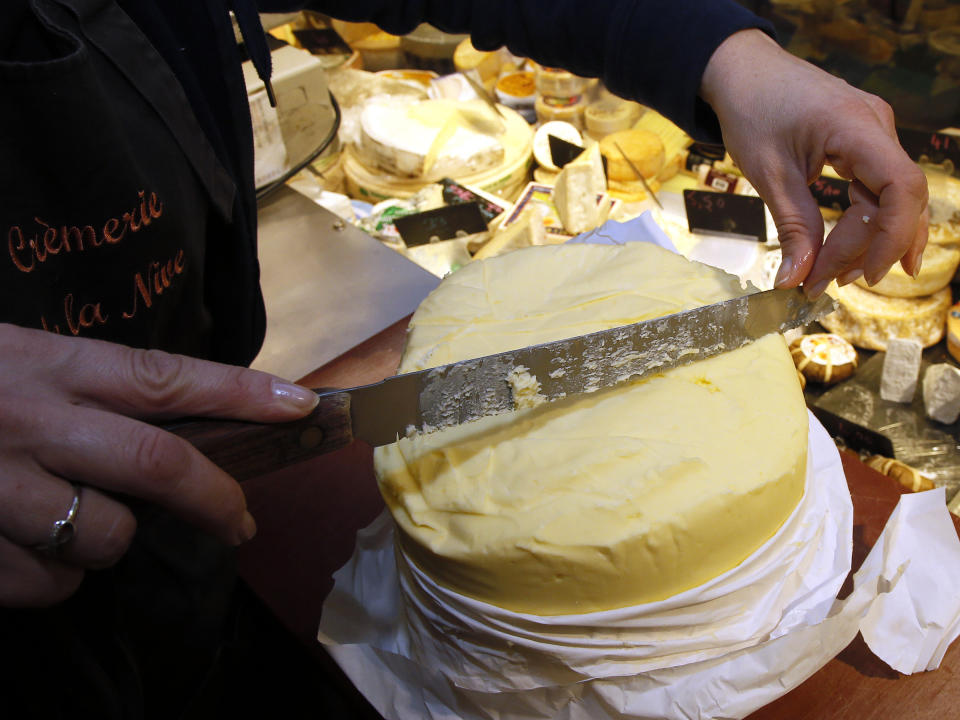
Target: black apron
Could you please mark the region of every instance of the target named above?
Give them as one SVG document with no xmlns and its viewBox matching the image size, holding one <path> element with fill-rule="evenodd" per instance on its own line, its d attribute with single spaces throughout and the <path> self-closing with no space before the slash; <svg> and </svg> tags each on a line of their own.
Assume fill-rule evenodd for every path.
<svg viewBox="0 0 960 720">
<path fill-rule="evenodd" d="M 205 138 L 172 71 L 133 22 L 112 0 L 29 0 L 27 25 L 39 34 L 43 50 L 30 50 L 25 61 L 0 62 L 0 162 L 0 223 L 4 245 L 0 260 L 0 321 L 76 336 L 102 339 L 204 357 L 209 355 L 214 331 L 204 283 L 210 235 L 224 237 L 234 211 L 236 188 Z M 0 718 L 103 718 L 177 717 L 197 694 L 220 649 L 234 578 L 231 550 L 153 508 L 137 507 L 138 533 L 131 551 L 113 570 L 89 573 L 76 596 L 54 609 L 0 611 L 0 638 L 8 668 L 0 685 Z"/>
</svg>

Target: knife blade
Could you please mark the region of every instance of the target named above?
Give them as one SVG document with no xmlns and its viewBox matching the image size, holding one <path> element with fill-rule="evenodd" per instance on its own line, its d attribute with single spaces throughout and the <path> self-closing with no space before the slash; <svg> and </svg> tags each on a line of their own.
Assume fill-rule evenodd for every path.
<svg viewBox="0 0 960 720">
<path fill-rule="evenodd" d="M 613 143 L 625 161 L 640 181 L 646 191 L 651 197 L 659 208 L 663 211 L 663 206 L 643 175 L 634 163 L 630 159 L 617 142 Z"/>
<path fill-rule="evenodd" d="M 773 332 L 781 332 L 813 322 L 837 307 L 826 294 L 811 303 L 799 289 L 777 289 L 753 294 L 641 322 L 387 378 L 379 383 L 347 389 L 318 391 L 319 404 L 309 416 L 293 423 L 261 424 L 236 421 L 192 420 L 165 428 L 185 438 L 239 481 L 346 446 L 356 437 L 374 446 L 388 444 L 413 433 L 426 433 L 518 409 L 510 376 L 519 369 L 537 380 L 539 396 L 545 403 L 610 387 L 734 350 Z"/>
</svg>

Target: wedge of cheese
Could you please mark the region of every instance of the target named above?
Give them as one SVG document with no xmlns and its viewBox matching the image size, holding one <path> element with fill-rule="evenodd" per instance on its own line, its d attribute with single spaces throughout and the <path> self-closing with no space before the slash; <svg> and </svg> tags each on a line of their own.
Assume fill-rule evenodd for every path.
<svg viewBox="0 0 960 720">
<path fill-rule="evenodd" d="M 605 221 L 609 212 L 609 201 L 605 199 L 606 182 L 601 155 L 598 145 L 594 144 L 573 161 L 564 166 L 557 177 L 553 192 L 553 202 L 565 231 L 573 235 L 592 230 Z M 598 204 L 597 197 L 602 194 L 603 198 Z"/>
<path fill-rule="evenodd" d="M 821 319 L 820 323 L 830 331 L 839 335 L 859 347 L 876 350 L 886 350 L 889 338 L 893 337 L 917 340 L 924 348 L 936 344 L 944 335 L 947 315 L 951 302 L 951 294 L 949 286 L 929 296 L 914 298 L 891 298 L 868 291 L 855 284 L 838 287 L 834 282 L 826 291 L 839 303 L 839 309 Z"/>
<path fill-rule="evenodd" d="M 486 243 L 480 248 L 474 256 L 474 260 L 481 260 L 525 247 L 544 244 L 546 231 L 542 218 L 535 207 L 529 206 L 521 212 L 518 219 L 505 228 L 500 230 Z"/>
</svg>

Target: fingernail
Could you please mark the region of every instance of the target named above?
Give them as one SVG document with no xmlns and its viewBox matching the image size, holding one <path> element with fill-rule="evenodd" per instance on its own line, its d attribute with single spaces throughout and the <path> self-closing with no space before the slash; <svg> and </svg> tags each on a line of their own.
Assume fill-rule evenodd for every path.
<svg viewBox="0 0 960 720">
<path fill-rule="evenodd" d="M 785 283 L 789 281 L 793 267 L 793 259 L 789 256 L 784 256 L 777 274 L 775 281 L 775 287 L 780 287 Z"/>
<path fill-rule="evenodd" d="M 820 281 L 808 288 L 805 287 L 805 293 L 809 299 L 814 300 L 823 294 L 830 282 L 830 278 Z"/>
<path fill-rule="evenodd" d="M 851 283 L 862 277 L 864 275 L 864 271 L 862 268 L 858 268 L 845 273 L 837 278 L 837 282 L 840 287 Z"/>
<path fill-rule="evenodd" d="M 244 516 L 242 519 L 238 538 L 239 540 L 238 545 L 249 541 L 256 535 L 257 529 L 256 523 L 249 511 L 245 511 Z"/>
<path fill-rule="evenodd" d="M 922 265 L 923 257 L 922 252 L 916 259 L 914 269 L 914 271 L 912 275 L 913 279 L 917 279 L 920 273 Z"/>
<path fill-rule="evenodd" d="M 291 383 L 289 383 L 274 379 L 272 383 L 272 393 L 275 398 L 285 403 L 298 410 L 309 410 L 316 406 L 319 397 L 312 391 L 307 388 Z"/>
<path fill-rule="evenodd" d="M 865 275 L 865 279 L 869 287 L 873 287 L 883 279 L 886 275 L 890 268 L 888 268 L 879 273 L 868 273 Z"/>
</svg>

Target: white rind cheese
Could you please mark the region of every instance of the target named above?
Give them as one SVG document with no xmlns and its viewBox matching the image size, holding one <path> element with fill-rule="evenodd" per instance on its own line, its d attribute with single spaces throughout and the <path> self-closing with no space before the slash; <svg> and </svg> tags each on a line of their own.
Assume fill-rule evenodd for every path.
<svg viewBox="0 0 960 720">
<path fill-rule="evenodd" d="M 399 176 L 439 179 L 446 176 L 459 177 L 492 168 L 503 161 L 506 151 L 497 134 L 504 129 L 499 120 L 485 118 L 484 113 L 492 112 L 479 101 L 459 102 L 447 100 L 430 100 L 413 103 L 406 103 L 374 98 L 367 102 L 360 114 L 361 140 L 358 152 L 366 163 Z"/>
<path fill-rule="evenodd" d="M 881 397 L 885 400 L 903 403 L 911 403 L 916 390 L 922 358 L 922 345 L 914 339 L 890 338 L 887 343 L 886 353 L 883 364 L 880 391 Z"/>
<path fill-rule="evenodd" d="M 943 363 L 930 366 L 925 373 L 923 381 L 923 396 L 926 413 L 930 418 L 945 424 L 953 424 L 960 415 L 960 370 L 949 364 Z"/>
<path fill-rule="evenodd" d="M 945 288 L 930 296 L 915 298 L 891 298 L 874 293 L 852 284 L 840 287 L 832 283 L 827 291 L 839 304 L 838 310 L 821 319 L 820 323 L 830 331 L 843 337 L 856 346 L 876 350 L 886 350 L 888 338 L 894 337 L 918 340 L 924 348 L 936 344 L 944 335 L 948 309 L 951 304 L 950 287 Z"/>
<path fill-rule="evenodd" d="M 663 599 L 707 581 L 736 566 L 772 536 L 797 505 L 804 491 L 808 426 L 804 400 L 786 344 L 780 335 L 769 335 L 743 348 L 621 386 L 539 405 L 544 378 L 527 369 L 506 373 L 519 403 L 533 407 L 428 434 L 411 436 L 375 450 L 375 471 L 405 555 L 434 580 L 459 593 L 518 612 L 552 615 L 603 610 Z M 400 372 L 409 372 L 648 319 L 743 295 L 738 278 L 640 241 L 622 246 L 570 244 L 530 248 L 469 265 L 451 275 L 422 303 L 412 320 Z"/>
</svg>

